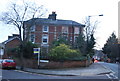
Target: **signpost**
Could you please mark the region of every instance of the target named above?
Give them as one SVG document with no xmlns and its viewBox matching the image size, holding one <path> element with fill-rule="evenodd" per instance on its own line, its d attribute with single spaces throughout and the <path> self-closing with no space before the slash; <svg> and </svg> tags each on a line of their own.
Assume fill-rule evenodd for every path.
<svg viewBox="0 0 120 81">
<path fill-rule="evenodd" d="M 40 65 L 39 60 L 40 62 L 40 48 L 33 48 L 34 54 L 37 54 L 38 56 L 38 69 Z"/>
</svg>

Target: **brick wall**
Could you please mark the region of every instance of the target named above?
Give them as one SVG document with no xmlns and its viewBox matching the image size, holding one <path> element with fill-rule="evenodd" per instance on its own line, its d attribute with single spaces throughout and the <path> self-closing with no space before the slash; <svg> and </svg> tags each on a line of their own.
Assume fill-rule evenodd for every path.
<svg viewBox="0 0 120 81">
<path fill-rule="evenodd" d="M 17 37 L 16 39 L 14 39 L 5 44 L 5 52 L 3 56 L 3 58 L 7 58 L 12 56 L 13 54 L 13 53 L 9 51 L 14 48 L 15 48 L 20 45 L 20 41 Z M 15 54 L 15 53 L 14 52 L 14 54 Z"/>
</svg>

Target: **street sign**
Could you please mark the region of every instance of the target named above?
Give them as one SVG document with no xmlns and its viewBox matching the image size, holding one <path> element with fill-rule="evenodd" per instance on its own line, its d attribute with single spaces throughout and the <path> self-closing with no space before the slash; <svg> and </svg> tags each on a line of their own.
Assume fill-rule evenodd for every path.
<svg viewBox="0 0 120 81">
<path fill-rule="evenodd" d="M 40 48 L 33 48 L 34 55 L 35 54 L 39 54 L 40 52 Z"/>
<path fill-rule="evenodd" d="M 38 56 L 38 69 L 40 65 L 39 61 L 40 59 L 40 48 L 33 48 L 34 55 L 35 54 L 39 55 Z"/>
</svg>

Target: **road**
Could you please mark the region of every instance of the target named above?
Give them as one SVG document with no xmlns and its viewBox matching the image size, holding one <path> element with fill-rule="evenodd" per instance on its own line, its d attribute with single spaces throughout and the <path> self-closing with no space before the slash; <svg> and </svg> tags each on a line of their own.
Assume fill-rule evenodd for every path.
<svg viewBox="0 0 120 81">
<path fill-rule="evenodd" d="M 52 81 L 57 79 L 57 80 L 58 81 L 58 79 L 61 79 L 64 81 L 65 80 L 66 81 L 70 80 L 69 81 L 73 80 L 74 81 L 76 80 L 81 81 L 79 80 L 84 81 L 114 81 L 111 79 L 116 79 L 114 77 L 110 78 L 110 75 L 109 74 L 105 74 L 93 76 L 62 76 L 48 75 L 38 74 L 26 72 L 18 70 L 2 70 L 2 79 L 5 81 L 17 80 L 18 81 L 20 80 L 23 81 L 23 79 L 26 80 L 30 80 L 28 81 L 34 80 L 32 81 L 36 80 L 34 81 L 38 80 L 39 81 L 40 79 L 44 80 L 42 79 L 47 80 L 52 80 Z M 118 68 L 117 64 L 105 63 L 101 62 L 100 64 L 106 67 L 111 69 L 114 73 L 115 76 L 118 76 Z M 117 81 L 119 80 L 114 80 Z"/>
<path fill-rule="evenodd" d="M 104 67 L 109 69 L 113 72 L 112 73 L 107 75 L 109 79 L 110 78 L 116 78 L 114 79 L 119 78 L 120 80 L 120 64 L 113 63 L 109 63 L 101 62 L 99 63 L 104 66 Z"/>
<path fill-rule="evenodd" d="M 49 75 L 45 75 L 32 73 L 26 72 L 15 70 L 2 70 L 2 78 L 5 79 L 102 79 L 100 78 L 105 79 L 107 79 L 107 76 L 102 75 L 94 76 L 59 76 Z"/>
</svg>

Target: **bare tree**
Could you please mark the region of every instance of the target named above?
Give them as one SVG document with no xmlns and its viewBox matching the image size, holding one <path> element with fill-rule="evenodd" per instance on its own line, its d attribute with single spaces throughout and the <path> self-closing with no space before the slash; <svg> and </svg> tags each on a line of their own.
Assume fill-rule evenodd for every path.
<svg viewBox="0 0 120 81">
<path fill-rule="evenodd" d="M 95 44 L 95 40 L 94 35 L 97 25 L 99 22 L 98 21 L 90 22 L 90 17 L 92 16 L 87 16 L 89 17 L 85 17 L 87 18 L 83 21 L 86 26 L 85 25 L 84 31 L 84 35 L 86 44 L 84 45 L 85 47 L 83 48 L 86 48 L 85 51 L 86 54 L 88 54 L 92 52 L 93 50 L 93 48 Z"/>
<path fill-rule="evenodd" d="M 96 28 L 99 22 L 97 20 L 93 22 L 90 22 L 90 17 L 92 16 L 87 16 L 89 17 L 85 17 L 87 18 L 83 21 L 86 26 L 84 32 L 86 40 L 90 40 L 89 39 L 92 34 L 94 35 Z"/>
<path fill-rule="evenodd" d="M 22 32 L 24 21 L 29 19 L 42 17 L 46 12 L 47 10 L 42 6 L 44 5 L 39 6 L 34 3 L 30 3 L 26 2 L 23 1 L 23 3 L 19 5 L 20 4 L 13 3 L 10 5 L 10 9 L 7 10 L 9 11 L 3 12 L 1 16 L 2 20 L 3 21 L 7 24 L 11 24 L 15 26 L 19 31 L 20 39 L 22 42 Z"/>
<path fill-rule="evenodd" d="M 24 29 L 23 30 L 24 21 L 28 20 L 29 19 L 37 18 L 41 17 L 46 13 L 47 9 L 44 8 L 43 5 L 39 6 L 34 3 L 24 2 L 24 0 L 23 0 L 22 4 L 18 5 L 20 4 L 13 3 L 10 5 L 10 9 L 7 10 L 9 11 L 3 12 L 1 16 L 2 20 L 3 21 L 7 24 L 11 24 L 18 29 L 19 33 L 19 37 L 21 42 L 19 43 L 21 43 L 20 47 L 21 49 L 20 60 L 23 61 L 23 52 L 24 42 L 22 38 L 22 33 Z M 23 62 L 21 63 L 22 65 L 21 64 L 21 69 L 23 69 L 24 64 L 22 64 Z"/>
</svg>

